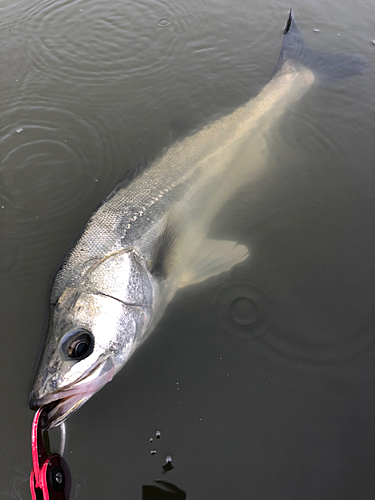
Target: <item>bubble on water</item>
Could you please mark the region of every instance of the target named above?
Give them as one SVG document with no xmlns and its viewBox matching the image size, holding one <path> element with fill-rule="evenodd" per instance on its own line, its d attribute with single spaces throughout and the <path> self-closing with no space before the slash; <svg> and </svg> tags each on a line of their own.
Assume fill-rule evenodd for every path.
<svg viewBox="0 0 375 500">
<path fill-rule="evenodd" d="M 172 457 L 171 455 L 167 455 L 165 458 L 165 462 L 166 464 L 168 463 L 172 463 Z"/>
<path fill-rule="evenodd" d="M 150 453 L 151 455 L 155 455 L 156 454 L 156 450 L 151 450 Z"/>
<path fill-rule="evenodd" d="M 160 439 L 161 435 L 161 431 L 157 430 L 155 433 L 156 438 L 159 439 Z"/>
<path fill-rule="evenodd" d="M 153 442 L 153 438 L 151 436 L 149 440 L 151 442 Z"/>
<path fill-rule="evenodd" d="M 372 39 L 372 44 L 375 45 L 375 38 L 373 41 Z"/>
<path fill-rule="evenodd" d="M 158 27 L 165 28 L 170 26 L 171 25 L 171 21 L 167 18 L 160 18 L 157 22 L 156 24 Z"/>
<path fill-rule="evenodd" d="M 315 29 L 317 28 L 313 29 L 314 32 L 320 32 L 320 29 Z"/>
</svg>

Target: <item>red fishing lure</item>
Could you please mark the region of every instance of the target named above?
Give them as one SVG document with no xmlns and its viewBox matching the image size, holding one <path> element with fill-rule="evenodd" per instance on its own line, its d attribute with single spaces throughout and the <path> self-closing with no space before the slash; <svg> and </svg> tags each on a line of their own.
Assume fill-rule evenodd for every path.
<svg viewBox="0 0 375 500">
<path fill-rule="evenodd" d="M 51 454 L 48 450 L 49 445 L 44 442 L 48 443 L 48 436 L 47 431 L 43 432 L 42 428 L 45 416 L 47 412 L 45 407 L 41 407 L 36 413 L 33 421 L 31 438 L 32 458 L 33 467 L 30 477 L 30 487 L 32 500 L 69 500 L 70 496 L 71 482 L 70 472 L 67 464 L 63 458 L 58 454 Z M 43 433 L 45 436 L 45 440 L 43 439 Z"/>
</svg>

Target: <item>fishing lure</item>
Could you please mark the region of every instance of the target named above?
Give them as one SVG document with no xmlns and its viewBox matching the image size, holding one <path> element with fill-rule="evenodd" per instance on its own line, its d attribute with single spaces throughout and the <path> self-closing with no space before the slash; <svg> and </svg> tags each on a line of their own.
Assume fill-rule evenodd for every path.
<svg viewBox="0 0 375 500">
<path fill-rule="evenodd" d="M 33 468 L 30 475 L 30 487 L 32 500 L 69 500 L 71 487 L 71 477 L 68 465 L 60 454 L 51 454 L 49 448 L 49 443 L 48 432 L 43 430 L 46 416 L 50 408 L 43 406 L 36 412 L 32 426 L 31 440 L 32 460 Z"/>
</svg>

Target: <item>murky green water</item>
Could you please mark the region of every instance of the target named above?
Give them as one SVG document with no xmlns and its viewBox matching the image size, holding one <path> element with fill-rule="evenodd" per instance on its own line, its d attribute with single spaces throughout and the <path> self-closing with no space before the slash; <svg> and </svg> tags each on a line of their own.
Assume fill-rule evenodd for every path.
<svg viewBox="0 0 375 500">
<path fill-rule="evenodd" d="M 241 190 L 223 209 L 212 228 L 212 236 L 240 242 L 251 248 L 251 258 L 226 274 L 178 293 L 154 333 L 115 379 L 67 421 L 68 442 L 65 456 L 73 473 L 73 499 L 142 498 L 142 486 L 161 478 L 185 490 L 188 499 L 372 499 L 374 495 L 375 438 L 374 307 L 374 69 L 373 65 L 364 75 L 337 83 L 314 87 L 287 115 L 269 138 L 269 167 L 266 175 Z M 268 82 L 279 53 L 289 4 L 235 0 L 210 2 L 40 1 L 1 2 L 0 13 L 2 40 L 0 85 L 1 391 L 2 396 L 0 498 L 29 498 L 30 430 L 33 413 L 27 408 L 28 394 L 45 331 L 49 287 L 56 268 L 71 240 L 95 207 L 125 173 L 137 163 L 151 160 L 177 137 L 249 100 Z M 375 55 L 374 5 L 366 0 L 357 4 L 313 1 L 294 4 L 295 17 L 308 44 L 317 49 L 361 53 L 373 63 Z M 167 473 L 162 468 L 170 454 L 174 468 Z"/>
</svg>

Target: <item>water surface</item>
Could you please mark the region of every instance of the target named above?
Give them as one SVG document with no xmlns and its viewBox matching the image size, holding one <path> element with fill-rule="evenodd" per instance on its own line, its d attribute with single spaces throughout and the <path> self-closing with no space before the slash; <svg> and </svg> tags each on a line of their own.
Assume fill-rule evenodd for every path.
<svg viewBox="0 0 375 500">
<path fill-rule="evenodd" d="M 213 238 L 237 241 L 251 248 L 251 257 L 230 272 L 178 293 L 154 332 L 115 379 L 67 421 L 68 441 L 66 455 L 73 475 L 73 498 L 142 498 L 142 487 L 160 478 L 178 486 L 192 499 L 374 499 L 374 419 L 375 415 L 374 332 L 374 66 L 363 75 L 335 84 L 313 87 L 269 135 L 267 174 L 245 187 L 221 211 L 210 232 Z M 31 463 L 29 436 L 33 413 L 27 408 L 28 394 L 44 335 L 50 283 L 57 266 L 72 239 L 92 211 L 129 169 L 138 163 L 150 161 L 177 138 L 246 102 L 268 82 L 279 53 L 289 3 L 234 0 L 209 2 L 121 1 L 33 1 L 3 2 L 0 9 L 2 39 L 0 87 L 1 370 L 1 453 L 0 498 L 29 498 L 27 481 Z M 307 42 L 316 49 L 360 53 L 374 62 L 374 7 L 371 2 L 342 3 L 314 1 L 294 4 L 296 19 Z M 167 473 L 162 467 L 170 454 L 174 468 Z"/>
</svg>

